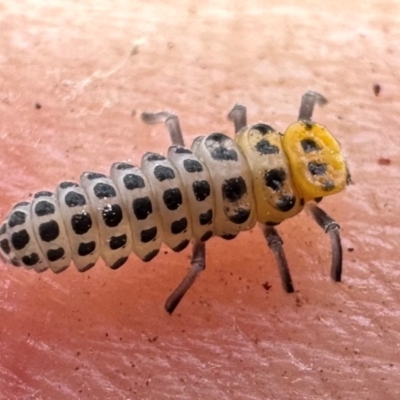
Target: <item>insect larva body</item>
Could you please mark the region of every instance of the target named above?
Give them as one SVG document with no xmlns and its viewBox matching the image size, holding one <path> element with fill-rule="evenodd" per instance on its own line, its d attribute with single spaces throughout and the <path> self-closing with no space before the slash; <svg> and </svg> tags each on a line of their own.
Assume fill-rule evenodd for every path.
<svg viewBox="0 0 400 400">
<path fill-rule="evenodd" d="M 311 122 L 312 105 L 321 99 L 313 92 L 307 92 L 303 99 L 299 122 L 290 126 L 284 135 L 261 123 L 246 128 L 245 107 L 235 106 L 230 115 L 236 127 L 235 141 L 220 132 L 196 138 L 190 150 L 184 147 L 177 117 L 167 113 L 147 114 L 143 117 L 150 123 L 166 121 L 173 143 L 166 157 L 151 151 L 143 155 L 140 168 L 124 162 L 112 164 L 109 177 L 95 172 L 85 172 L 81 176 L 79 185 L 73 182 L 63 182 L 58 185 L 54 194 L 46 191 L 36 193 L 32 201 L 19 203 L 11 210 L 0 228 L 0 255 L 7 262 L 41 272 L 49 268 L 57 273 L 66 269 L 72 261 L 81 273 L 94 266 L 100 256 L 111 269 L 121 268 L 132 252 L 146 263 L 157 255 L 162 243 L 178 253 L 194 240 L 192 267 L 189 274 L 167 302 L 167 311 L 172 312 L 205 264 L 205 242 L 215 235 L 232 240 L 239 232 L 251 229 L 258 221 L 264 228 L 264 234 L 277 259 L 285 289 L 290 293 L 293 289 L 280 237 L 273 226 L 299 213 L 308 201 L 341 191 L 349 181 L 349 174 L 338 144 L 331 134 L 322 126 Z M 314 204 L 308 211 L 327 232 L 334 231 L 338 239 L 338 225 Z M 336 265 L 332 267 L 332 275 L 340 280 L 341 262 L 336 256 Z"/>
</svg>

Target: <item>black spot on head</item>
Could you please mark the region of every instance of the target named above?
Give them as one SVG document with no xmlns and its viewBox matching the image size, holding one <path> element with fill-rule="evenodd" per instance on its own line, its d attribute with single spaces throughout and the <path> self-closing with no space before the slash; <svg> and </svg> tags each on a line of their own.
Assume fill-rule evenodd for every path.
<svg viewBox="0 0 400 400">
<path fill-rule="evenodd" d="M 99 182 L 93 188 L 95 196 L 100 199 L 115 197 L 116 197 L 116 192 L 114 188 L 114 187 L 109 184 L 101 182 Z"/>
<path fill-rule="evenodd" d="M 26 255 L 22 257 L 22 262 L 27 266 L 33 266 L 37 264 L 40 260 L 38 254 L 36 253 L 31 253 L 30 255 Z"/>
<path fill-rule="evenodd" d="M 193 192 L 197 201 L 204 201 L 209 195 L 210 197 L 211 189 L 209 183 L 205 180 L 200 180 L 193 182 L 192 186 L 193 190 Z"/>
<path fill-rule="evenodd" d="M 24 224 L 26 220 L 27 214 L 24 212 L 20 211 L 16 211 L 12 213 L 8 220 L 8 224 L 10 228 L 12 228 L 16 226 Z"/>
<path fill-rule="evenodd" d="M 255 146 L 256 150 L 261 154 L 265 155 L 272 154 L 278 154 L 280 151 L 278 146 L 270 144 L 270 142 L 269 141 L 265 139 L 261 139 Z"/>
<path fill-rule="evenodd" d="M 317 144 L 314 139 L 308 138 L 304 139 L 302 139 L 300 143 L 305 153 L 312 153 L 310 152 L 321 150 L 321 147 L 317 145 Z"/>
<path fill-rule="evenodd" d="M 54 262 L 63 258 L 64 257 L 65 253 L 64 249 L 61 247 L 57 249 L 51 249 L 47 251 L 47 258 L 50 262 Z"/>
<path fill-rule="evenodd" d="M 179 234 L 186 230 L 187 228 L 188 222 L 186 218 L 182 218 L 182 219 L 172 222 L 171 227 L 171 233 L 175 234 Z"/>
<path fill-rule="evenodd" d="M 86 201 L 85 196 L 79 193 L 72 191 L 71 191 L 67 193 L 65 197 L 65 204 L 69 207 L 83 206 L 86 205 Z"/>
<path fill-rule="evenodd" d="M 21 201 L 23 202 L 19 202 L 15 204 L 12 208 L 13 209 L 14 209 L 21 206 L 26 206 L 30 205 L 30 202 L 26 201 Z"/>
<path fill-rule="evenodd" d="M 128 163 L 120 162 L 121 163 L 117 163 L 116 169 L 119 170 L 124 170 L 134 168 L 134 166 L 133 165 Z"/>
<path fill-rule="evenodd" d="M 107 205 L 103 207 L 102 214 L 103 220 L 106 226 L 111 227 L 115 227 L 119 225 L 123 218 L 122 208 L 117 204 L 113 204 L 111 205 Z"/>
<path fill-rule="evenodd" d="M 173 250 L 175 252 L 179 252 L 183 250 L 187 247 L 190 242 L 190 241 L 186 239 L 184 240 L 171 250 Z"/>
<path fill-rule="evenodd" d="M 144 156 L 146 156 L 148 161 L 161 161 L 166 160 L 166 157 L 161 155 L 157 153 L 148 153 Z"/>
<path fill-rule="evenodd" d="M 144 230 L 141 231 L 141 242 L 146 243 L 147 243 L 155 239 L 157 235 L 157 227 L 154 227 Z"/>
<path fill-rule="evenodd" d="M 36 193 L 35 193 L 33 197 L 35 198 L 42 197 L 50 197 L 54 194 L 52 192 L 48 191 L 40 191 Z"/>
<path fill-rule="evenodd" d="M 142 261 L 147 262 L 151 261 L 152 259 L 158 255 L 159 251 L 159 249 L 156 249 L 152 251 L 142 258 Z"/>
<path fill-rule="evenodd" d="M 41 240 L 45 241 L 46 242 L 50 242 L 54 240 L 58 237 L 60 232 L 58 223 L 54 220 L 50 220 L 50 221 L 43 223 L 39 225 L 39 233 Z"/>
<path fill-rule="evenodd" d="M 235 210 L 235 214 L 229 216 L 228 219 L 232 222 L 236 224 L 241 224 L 247 221 L 250 215 L 250 210 L 239 207 L 239 208 Z"/>
<path fill-rule="evenodd" d="M 176 146 L 175 153 L 178 154 L 193 154 L 192 151 L 183 147 L 178 146 L 177 148 Z"/>
<path fill-rule="evenodd" d="M 27 231 L 25 229 L 17 232 L 14 232 L 11 236 L 11 242 L 15 250 L 20 250 L 22 249 L 29 243 L 30 237 Z"/>
<path fill-rule="evenodd" d="M 199 215 L 199 221 L 200 225 L 205 226 L 203 225 L 208 225 L 212 223 L 213 213 L 212 209 L 209 209 L 208 211 Z"/>
<path fill-rule="evenodd" d="M 209 240 L 213 235 L 213 232 L 211 231 L 206 231 L 202 236 L 200 239 L 201 241 L 205 242 Z"/>
<path fill-rule="evenodd" d="M 277 209 L 283 212 L 286 212 L 292 209 L 294 206 L 296 202 L 296 198 L 294 196 L 284 195 L 282 196 L 280 196 L 275 205 Z"/>
<path fill-rule="evenodd" d="M 85 266 L 79 269 L 79 272 L 85 272 L 92 268 L 94 265 L 95 267 L 95 263 L 90 263 Z"/>
<path fill-rule="evenodd" d="M 35 206 L 35 214 L 39 217 L 47 215 L 50 215 L 55 213 L 55 208 L 54 204 L 45 200 L 41 200 L 43 201 L 39 201 Z"/>
<path fill-rule="evenodd" d="M 106 175 L 99 173 L 94 172 L 90 172 L 86 174 L 87 179 L 92 180 L 103 178 L 106 178 Z"/>
<path fill-rule="evenodd" d="M 114 270 L 119 268 L 123 265 L 125 264 L 128 259 L 128 257 L 122 257 L 118 259 L 114 264 L 109 267 Z"/>
<path fill-rule="evenodd" d="M 2 239 L 0 242 L 0 247 L 5 254 L 9 254 L 11 250 L 10 247 L 8 239 Z"/>
<path fill-rule="evenodd" d="M 165 204 L 168 209 L 172 211 L 178 209 L 182 203 L 182 196 L 181 192 L 179 188 L 171 188 L 173 189 L 168 189 L 164 192 L 163 197 L 164 204 Z"/>
<path fill-rule="evenodd" d="M 266 135 L 266 134 L 275 132 L 273 128 L 270 126 L 263 123 L 259 123 L 254 125 L 251 127 L 251 130 L 255 130 L 259 131 L 262 135 Z"/>
<path fill-rule="evenodd" d="M 320 163 L 316 161 L 310 161 L 308 164 L 308 169 L 312 175 L 316 176 L 325 174 L 327 170 L 327 164 L 325 163 Z"/>
<path fill-rule="evenodd" d="M 119 236 L 112 236 L 109 241 L 109 245 L 110 249 L 115 250 L 120 249 L 118 248 L 124 247 L 127 241 L 127 235 L 125 234 L 123 234 Z"/>
<path fill-rule="evenodd" d="M 192 173 L 198 172 L 202 172 L 203 171 L 203 167 L 201 163 L 196 160 L 189 159 L 185 159 L 183 162 L 183 165 L 186 171 Z"/>
<path fill-rule="evenodd" d="M 152 208 L 152 204 L 150 198 L 147 196 L 136 199 L 132 201 L 132 206 L 134 214 L 138 220 L 144 220 L 153 212 Z"/>
<path fill-rule="evenodd" d="M 83 242 L 79 244 L 78 251 L 78 255 L 81 256 L 86 256 L 94 252 L 96 248 L 96 244 L 94 241 L 90 241 L 85 243 Z"/>
<path fill-rule="evenodd" d="M 222 197 L 230 202 L 235 202 L 241 199 L 243 195 L 247 192 L 247 188 L 245 180 L 241 176 L 236 178 L 232 178 L 225 180 L 222 186 Z"/>
<path fill-rule="evenodd" d="M 78 187 L 79 185 L 73 182 L 61 182 L 59 185 L 60 188 L 63 189 L 69 188 L 72 187 Z"/>
<path fill-rule="evenodd" d="M 335 187 L 335 185 L 333 181 L 331 180 L 327 180 L 323 182 L 322 187 L 323 190 L 328 192 L 329 191 L 333 190 Z"/>
<path fill-rule="evenodd" d="M 7 229 L 6 230 L 6 225 L 5 223 L 1 226 L 0 230 L 0 234 L 5 234 Z"/>
<path fill-rule="evenodd" d="M 154 169 L 154 174 L 157 180 L 161 182 L 167 179 L 173 179 L 175 178 L 175 174 L 173 169 L 172 168 L 160 165 L 157 165 Z"/>
<path fill-rule="evenodd" d="M 92 220 L 89 213 L 83 212 L 78 214 L 74 214 L 71 218 L 71 225 L 72 229 L 77 235 L 81 235 L 86 233 L 91 229 L 92 225 Z"/>
<path fill-rule="evenodd" d="M 145 184 L 144 180 L 141 176 L 133 174 L 128 174 L 124 176 L 123 180 L 125 187 L 129 190 L 133 190 L 139 188 L 144 188 Z"/>
<path fill-rule="evenodd" d="M 225 235 L 221 235 L 221 239 L 222 238 L 226 240 L 232 240 L 238 235 L 236 234 L 223 234 Z"/>
<path fill-rule="evenodd" d="M 272 169 L 268 171 L 266 171 L 264 177 L 265 185 L 275 191 L 277 191 L 281 190 L 285 180 L 287 179 L 286 172 L 281 168 L 277 168 L 279 169 Z"/>
</svg>

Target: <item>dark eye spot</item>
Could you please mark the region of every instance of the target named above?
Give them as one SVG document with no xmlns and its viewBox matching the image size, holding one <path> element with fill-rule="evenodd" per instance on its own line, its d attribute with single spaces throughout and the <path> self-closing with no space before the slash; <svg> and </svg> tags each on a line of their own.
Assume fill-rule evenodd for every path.
<svg viewBox="0 0 400 400">
<path fill-rule="evenodd" d="M 313 139 L 307 138 L 300 141 L 301 145 L 305 153 L 309 153 L 315 151 L 321 150 L 321 149 Z"/>
<path fill-rule="evenodd" d="M 167 179 L 173 179 L 175 178 L 175 174 L 173 169 L 172 168 L 160 165 L 157 165 L 154 169 L 154 175 L 158 181 L 162 182 L 163 181 Z"/>
<path fill-rule="evenodd" d="M 282 169 L 271 169 L 273 170 L 266 171 L 264 178 L 264 179 L 266 186 L 271 188 L 272 190 L 277 191 L 281 190 L 285 180 L 286 180 L 286 172 Z"/>
<path fill-rule="evenodd" d="M 44 200 L 42 200 L 37 203 L 35 207 L 35 212 L 38 217 L 48 215 L 54 214 L 55 212 L 55 208 L 54 204 Z"/>
<path fill-rule="evenodd" d="M 314 161 L 310 161 L 308 164 L 308 169 L 312 175 L 316 176 L 317 175 L 323 175 L 326 173 L 327 169 L 327 164 Z"/>
<path fill-rule="evenodd" d="M 224 199 L 226 199 L 231 202 L 235 202 L 241 199 L 243 195 L 247 192 L 247 187 L 245 181 L 242 177 L 238 177 L 236 178 L 232 178 L 224 181 L 224 182 L 222 186 L 222 195 Z"/>
<path fill-rule="evenodd" d="M 71 191 L 67 193 L 65 197 L 65 202 L 67 206 L 71 208 L 71 207 L 82 206 L 86 205 L 86 201 L 85 196 L 82 195 L 82 194 L 72 191 Z"/>
<path fill-rule="evenodd" d="M 95 196 L 100 199 L 115 197 L 116 196 L 116 192 L 114 188 L 110 185 L 106 183 L 100 182 L 99 182 L 93 188 Z"/>
<path fill-rule="evenodd" d="M 16 226 L 24 224 L 26 220 L 26 213 L 25 213 L 21 211 L 16 211 L 12 213 L 8 221 L 8 224 L 10 228 L 12 228 Z"/>
<path fill-rule="evenodd" d="M 278 154 L 280 150 L 278 149 L 280 148 L 275 145 L 271 145 L 269 141 L 265 139 L 261 139 L 256 145 L 255 147 L 257 151 L 261 154 L 265 155 L 270 154 Z"/>
</svg>

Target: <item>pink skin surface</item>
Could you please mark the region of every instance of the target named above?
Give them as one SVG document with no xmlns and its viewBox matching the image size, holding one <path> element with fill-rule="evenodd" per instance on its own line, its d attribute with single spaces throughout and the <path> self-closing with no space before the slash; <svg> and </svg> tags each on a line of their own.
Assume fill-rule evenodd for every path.
<svg viewBox="0 0 400 400">
<path fill-rule="evenodd" d="M 328 127 L 342 144 L 355 184 L 322 202 L 322 207 L 341 224 L 344 252 L 343 282 L 337 285 L 329 279 L 330 241 L 317 225 L 303 213 L 279 226 L 297 292 L 290 295 L 283 292 L 273 256 L 258 229 L 242 234 L 232 241 L 212 239 L 207 246 L 207 268 L 171 317 L 163 309 L 164 301 L 188 270 L 190 247 L 176 255 L 163 246 L 159 256 L 148 265 L 132 256 L 125 266 L 113 272 L 101 263 L 83 275 L 72 267 L 58 276 L 50 272 L 39 274 L 0 263 L 0 399 L 398 399 L 400 395 L 400 273 L 399 263 L 400 219 L 400 160 L 399 77 L 400 3 L 386 0 L 321 2 L 309 0 L 301 2 L 270 0 L 188 2 L 177 0 L 167 2 L 127 1 L 71 2 L 24 0 L 0 4 L 0 169 L 0 218 L 4 217 L 13 203 L 24 200 L 40 189 L 53 190 L 60 180 L 77 180 L 83 170 L 107 173 L 114 160 L 139 163 L 142 153 L 151 150 L 165 154 L 170 141 L 163 126 L 145 126 L 137 116 L 143 111 L 173 110 L 179 115 L 187 146 L 198 135 L 219 131 L 234 135 L 226 114 L 237 101 L 247 106 L 249 123 L 263 121 L 282 131 L 296 119 L 301 95 L 308 89 L 318 90 L 331 101 L 322 109 L 315 109 L 314 119 Z"/>
</svg>

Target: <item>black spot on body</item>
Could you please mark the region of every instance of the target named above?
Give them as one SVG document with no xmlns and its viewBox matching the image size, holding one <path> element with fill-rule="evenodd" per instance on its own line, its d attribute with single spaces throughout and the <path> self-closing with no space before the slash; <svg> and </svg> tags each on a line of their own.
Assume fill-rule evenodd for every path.
<svg viewBox="0 0 400 400">
<path fill-rule="evenodd" d="M 103 207 L 102 214 L 103 220 L 106 226 L 111 227 L 115 227 L 119 225 L 123 218 L 122 208 L 117 204 L 113 204 L 111 205 L 107 205 Z"/>
<path fill-rule="evenodd" d="M 204 242 L 209 240 L 213 235 L 213 232 L 211 231 L 207 231 L 202 235 L 203 236 L 199 239 Z"/>
<path fill-rule="evenodd" d="M 316 161 L 310 161 L 308 164 L 308 169 L 312 175 L 316 176 L 323 175 L 326 173 L 327 169 L 327 164 L 325 163 L 320 163 Z"/>
<path fill-rule="evenodd" d="M 114 270 L 119 268 L 123 265 L 125 264 L 128 259 L 128 257 L 122 257 L 118 259 L 114 264 L 109 267 Z"/>
<path fill-rule="evenodd" d="M 86 174 L 87 179 L 92 180 L 103 178 L 106 178 L 106 175 L 99 173 L 93 172 L 91 172 Z"/>
<path fill-rule="evenodd" d="M 7 229 L 6 226 L 6 224 L 3 224 L 0 229 L 0 234 L 5 234 Z"/>
<path fill-rule="evenodd" d="M 294 206 L 296 202 L 296 198 L 294 196 L 284 195 L 277 200 L 277 201 L 275 205 L 277 209 L 283 212 L 286 212 L 292 209 Z"/>
<path fill-rule="evenodd" d="M 247 221 L 250 215 L 250 210 L 246 209 L 239 207 L 241 208 L 239 208 L 235 210 L 235 214 L 229 216 L 228 219 L 232 222 L 236 224 L 241 224 Z"/>
<path fill-rule="evenodd" d="M 81 235 L 86 233 L 91 229 L 92 225 L 92 220 L 89 213 L 81 213 L 79 214 L 74 214 L 71 218 L 71 226 L 73 230 L 77 235 Z"/>
<path fill-rule="evenodd" d="M 152 259 L 158 255 L 159 251 L 159 249 L 156 249 L 152 251 L 142 258 L 142 261 L 147 262 L 151 261 Z"/>
<path fill-rule="evenodd" d="M 113 236 L 110 238 L 109 245 L 110 249 L 115 250 L 116 250 L 124 246 L 126 246 L 125 245 L 127 241 L 127 235 L 125 234 L 118 236 Z"/>
<path fill-rule="evenodd" d="M 234 234 L 223 234 L 225 235 L 221 235 L 221 239 L 222 238 L 226 240 L 232 240 L 238 235 Z"/>
<path fill-rule="evenodd" d="M 12 208 L 14 209 L 21 206 L 25 206 L 30 205 L 30 202 L 26 201 L 21 201 L 23 202 L 19 202 L 15 204 Z"/>
<path fill-rule="evenodd" d="M 190 173 L 201 172 L 203 171 L 203 167 L 201 163 L 196 160 L 189 159 L 185 159 L 183 162 L 183 165 L 186 171 Z"/>
<path fill-rule="evenodd" d="M 16 250 L 20 250 L 24 248 L 29 242 L 30 238 L 28 233 L 25 229 L 17 232 L 14 232 L 11 236 L 11 241 L 12 245 L 15 249 Z"/>
<path fill-rule="evenodd" d="M 65 253 L 64 249 L 60 247 L 61 248 L 55 249 L 51 249 L 47 251 L 47 258 L 50 262 L 54 262 L 59 260 L 62 259 L 65 254 Z"/>
<path fill-rule="evenodd" d="M 133 211 L 135 215 L 138 220 L 143 220 L 147 218 L 153 211 L 152 208 L 152 204 L 150 199 L 147 195 L 146 197 L 143 197 L 133 200 L 132 205 Z"/>
<path fill-rule="evenodd" d="M 214 159 L 218 161 L 237 161 L 238 157 L 237 152 L 233 149 L 227 149 L 221 145 L 218 147 L 213 149 L 210 153 L 213 159 Z"/>
<path fill-rule="evenodd" d="M 119 162 L 116 168 L 119 170 L 123 170 L 130 169 L 134 167 L 132 164 L 126 163 L 121 162 L 120 164 Z"/>
<path fill-rule="evenodd" d="M 100 199 L 116 197 L 116 192 L 114 188 L 114 187 L 109 184 L 101 182 L 99 182 L 93 188 L 95 196 Z"/>
<path fill-rule="evenodd" d="M 280 223 L 269 221 L 268 220 L 265 224 L 265 225 L 269 226 L 273 226 L 271 227 L 279 225 Z"/>
<path fill-rule="evenodd" d="M 323 197 L 316 197 L 318 198 L 314 198 L 314 200 L 316 203 L 320 203 L 322 201 Z"/>
<path fill-rule="evenodd" d="M 94 265 L 95 267 L 95 263 L 90 263 L 85 266 L 81 268 L 80 268 L 79 272 L 85 272 L 92 268 Z"/>
<path fill-rule="evenodd" d="M 238 178 L 232 178 L 225 180 L 222 186 L 222 194 L 223 198 L 228 200 L 230 202 L 235 202 L 241 199 L 243 195 L 247 192 L 247 188 L 245 180 L 241 177 L 236 177 Z"/>
<path fill-rule="evenodd" d="M 30 255 L 26 255 L 22 257 L 22 262 L 27 266 L 33 266 L 37 264 L 40 260 L 38 254 L 36 253 L 31 253 Z"/>
<path fill-rule="evenodd" d="M 141 231 L 141 242 L 146 243 L 147 243 L 155 239 L 157 235 L 157 227 L 154 227 L 144 230 Z"/>
<path fill-rule="evenodd" d="M 3 251 L 5 254 L 9 254 L 11 250 L 10 247 L 8 239 L 2 239 L 0 242 L 0 247 Z"/>
<path fill-rule="evenodd" d="M 304 206 L 305 202 L 304 198 L 300 198 L 300 205 L 303 206 Z"/>
<path fill-rule="evenodd" d="M 178 209 L 182 203 L 182 196 L 181 192 L 179 188 L 171 188 L 173 189 L 168 189 L 164 192 L 163 197 L 164 204 L 165 204 L 168 209 L 173 211 L 174 210 Z"/>
<path fill-rule="evenodd" d="M 94 252 L 96 248 L 96 244 L 94 241 L 90 241 L 85 243 L 83 242 L 79 244 L 78 251 L 78 255 L 81 256 L 86 256 Z"/>
<path fill-rule="evenodd" d="M 154 169 L 154 175 L 158 181 L 162 182 L 163 181 L 167 179 L 173 179 L 175 178 L 175 174 L 173 169 L 172 168 L 160 165 L 157 165 Z"/>
<path fill-rule="evenodd" d="M 11 263 L 13 266 L 17 266 L 17 267 L 21 266 L 21 264 L 17 258 L 13 258 L 12 260 L 11 258 Z"/>
<path fill-rule="evenodd" d="M 272 169 L 268 171 L 265 172 L 264 179 L 266 186 L 270 188 L 275 191 L 277 191 L 281 190 L 285 180 L 286 180 L 286 172 L 281 168 L 279 169 Z"/>
<path fill-rule="evenodd" d="M 50 242 L 56 239 L 59 235 L 59 227 L 58 223 L 54 220 L 50 220 L 50 221 L 43 223 L 39 225 L 39 233 L 41 240 L 45 241 L 46 242 Z"/>
<path fill-rule="evenodd" d="M 67 193 L 65 197 L 65 204 L 69 207 L 83 206 L 86 205 L 86 201 L 85 196 L 79 193 L 72 191 L 71 191 Z"/>
<path fill-rule="evenodd" d="M 35 193 L 33 197 L 35 198 L 42 197 L 50 197 L 54 194 L 52 192 L 48 191 L 40 191 L 36 193 Z"/>
<path fill-rule="evenodd" d="M 270 142 L 269 141 L 265 139 L 261 139 L 255 146 L 256 150 L 261 154 L 265 155 L 272 154 L 278 154 L 280 151 L 278 146 L 270 144 Z"/>
<path fill-rule="evenodd" d="M 190 241 L 186 239 L 184 240 L 171 250 L 173 250 L 175 252 L 179 252 L 183 250 L 187 247 L 190 242 Z"/>
<path fill-rule="evenodd" d="M 213 212 L 212 209 L 209 209 L 208 211 L 199 215 L 199 221 L 200 225 L 204 226 L 205 225 L 211 224 L 213 216 Z"/>
<path fill-rule="evenodd" d="M 159 154 L 155 153 L 148 153 L 147 156 L 147 160 L 150 161 L 161 161 L 166 160 L 166 157 L 163 156 Z"/>
<path fill-rule="evenodd" d="M 64 189 L 72 187 L 78 187 L 79 185 L 73 182 L 63 182 L 59 184 L 59 187 L 62 189 Z"/>
<path fill-rule="evenodd" d="M 183 147 L 176 147 L 175 152 L 177 154 L 193 154 L 192 151 Z"/>
<path fill-rule="evenodd" d="M 37 203 L 35 207 L 35 212 L 38 217 L 44 216 L 46 215 L 50 215 L 55 213 L 55 207 L 53 203 L 43 200 Z"/>
<path fill-rule="evenodd" d="M 133 190 L 139 188 L 144 188 L 145 184 L 144 180 L 141 176 L 133 174 L 128 174 L 124 176 L 123 180 L 125 187 L 129 190 Z"/>
<path fill-rule="evenodd" d="M 254 125 L 250 128 L 253 130 L 253 129 L 259 131 L 262 135 L 266 135 L 266 134 L 275 132 L 273 128 L 270 126 L 263 123 L 259 123 Z"/>
<path fill-rule="evenodd" d="M 200 180 L 193 182 L 192 186 L 193 190 L 193 192 L 197 201 L 204 201 L 209 195 L 210 197 L 211 189 L 209 183 L 205 180 Z"/>
<path fill-rule="evenodd" d="M 12 213 L 8 220 L 8 224 L 10 228 L 12 228 L 16 226 L 24 224 L 26 220 L 27 214 L 21 211 L 16 211 Z"/>
<path fill-rule="evenodd" d="M 301 140 L 301 142 L 300 143 L 305 153 L 312 153 L 310 152 L 321 150 L 320 146 L 318 146 L 314 139 L 308 138 Z"/>
<path fill-rule="evenodd" d="M 186 218 L 182 218 L 182 219 L 172 222 L 171 227 L 171 232 L 174 234 L 179 234 L 186 230 L 187 228 L 188 222 Z"/>
</svg>

